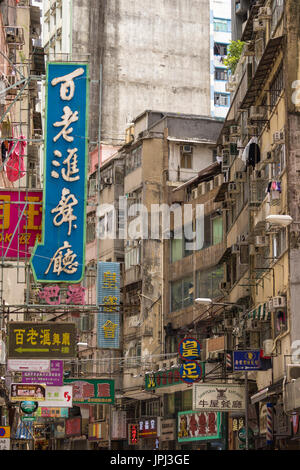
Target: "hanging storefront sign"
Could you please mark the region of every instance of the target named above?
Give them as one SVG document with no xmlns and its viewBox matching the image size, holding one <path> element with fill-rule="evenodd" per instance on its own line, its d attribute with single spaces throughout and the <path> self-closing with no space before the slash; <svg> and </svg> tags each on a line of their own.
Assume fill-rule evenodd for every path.
<svg viewBox="0 0 300 470">
<path fill-rule="evenodd" d="M 73 403 L 86 404 L 114 404 L 115 394 L 114 384 L 114 380 L 108 379 L 65 379 L 64 384 L 72 385 L 73 395 Z"/>
<path fill-rule="evenodd" d="M 10 438 L 10 426 L 0 426 L 0 439 Z"/>
<path fill-rule="evenodd" d="M 88 65 L 81 63 L 48 63 L 46 83 L 46 121 L 44 171 L 44 186 L 42 243 L 36 245 L 31 260 L 31 266 L 36 282 L 56 282 L 79 283 L 84 275 L 85 263 L 86 191 L 87 171 L 87 140 L 88 69 Z"/>
<path fill-rule="evenodd" d="M 59 407 L 61 408 L 52 407 L 50 408 L 41 406 L 43 407 L 37 407 L 36 416 L 38 417 L 42 417 L 61 418 L 68 418 L 69 416 L 69 408 L 65 408 Z"/>
<path fill-rule="evenodd" d="M 73 393 L 72 386 L 52 387 L 46 387 L 46 392 L 45 401 L 41 402 L 41 406 L 48 408 L 56 408 L 60 407 L 65 408 L 72 408 L 73 404 L 72 400 L 73 398 Z"/>
<path fill-rule="evenodd" d="M 145 390 L 151 390 L 168 386 L 180 384 L 182 383 L 179 369 L 173 369 L 163 371 L 159 371 L 150 373 L 146 373 L 145 378 Z"/>
<path fill-rule="evenodd" d="M 22 372 L 22 383 L 43 383 L 49 386 L 63 386 L 63 361 L 57 360 L 50 360 L 50 372 Z"/>
<path fill-rule="evenodd" d="M 77 436 L 81 436 L 81 426 L 82 422 L 81 421 L 81 417 L 73 417 L 75 418 L 70 418 L 65 420 L 65 433 L 66 437 Z"/>
<path fill-rule="evenodd" d="M 174 419 L 164 419 L 166 420 L 161 420 L 161 426 L 160 439 L 162 442 L 165 441 L 172 441 L 176 440 L 176 420 Z"/>
<path fill-rule="evenodd" d="M 98 268 L 97 291 L 97 299 L 99 307 L 99 311 L 97 319 L 97 344 L 99 348 L 108 349 L 120 349 L 120 315 L 119 311 L 120 299 L 120 263 L 112 262 L 98 262 Z"/>
<path fill-rule="evenodd" d="M 182 381 L 189 384 L 192 384 L 201 380 L 202 376 L 202 368 L 200 364 L 198 362 L 194 361 L 186 361 L 181 365 L 180 370 L 180 376 Z"/>
<path fill-rule="evenodd" d="M 112 439 L 115 440 L 125 440 L 127 437 L 127 426 L 126 415 L 126 411 L 115 411 L 115 409 L 112 413 Z"/>
<path fill-rule="evenodd" d="M 234 370 L 259 370 L 260 368 L 260 350 L 253 350 L 251 351 L 233 351 L 233 364 Z"/>
<path fill-rule="evenodd" d="M 137 445 L 139 441 L 139 425 L 136 423 L 130 423 L 132 424 L 128 424 L 128 444 L 131 445 Z"/>
<path fill-rule="evenodd" d="M 0 189 L 0 211 L 2 215 L 0 227 L 0 256 L 5 258 L 16 259 L 21 259 L 30 258 L 32 249 L 37 241 L 38 243 L 41 239 L 42 209 L 42 203 L 43 195 L 41 191 L 32 190 L 28 191 L 11 190 L 6 190 Z"/>
<path fill-rule="evenodd" d="M 37 383 L 33 384 L 13 383 L 12 382 L 10 390 L 10 401 L 24 401 L 27 399 L 31 399 L 37 401 L 44 401 L 46 394 L 46 385 Z"/>
<path fill-rule="evenodd" d="M 20 359 L 29 358 L 44 358 L 55 359 L 72 358 L 76 357 L 76 328 L 74 323 L 58 322 L 37 323 L 35 322 L 8 322 L 8 357 Z"/>
<path fill-rule="evenodd" d="M 221 414 L 218 412 L 203 412 L 188 411 L 184 412 L 178 412 L 178 442 L 185 442 L 201 440 L 217 439 L 221 438 Z"/>
<path fill-rule="evenodd" d="M 22 401 L 20 404 L 20 408 L 23 413 L 27 414 L 31 414 L 35 412 L 38 408 L 38 402 L 36 401 L 29 401 L 25 400 L 27 401 Z"/>
<path fill-rule="evenodd" d="M 193 384 L 193 409 L 196 410 L 225 411 L 239 411 L 245 409 L 245 390 L 244 386 L 233 384 L 205 384 Z"/>
<path fill-rule="evenodd" d="M 184 360 L 193 360 L 198 359 L 200 358 L 201 350 L 201 346 L 200 342 L 196 339 L 191 337 L 187 338 L 185 338 L 180 342 L 178 350 L 179 352 L 179 356 Z"/>
<path fill-rule="evenodd" d="M 53 285 L 49 286 L 48 285 L 38 291 L 37 295 L 42 304 L 51 305 L 85 305 L 85 296 L 86 288 L 79 285 L 70 285 L 62 289 L 57 285 Z"/>
<path fill-rule="evenodd" d="M 154 417 L 150 418 L 148 418 L 140 419 L 138 425 L 138 434 L 140 438 L 148 438 L 159 437 L 160 435 L 160 418 Z"/>
<path fill-rule="evenodd" d="M 28 371 L 35 372 L 33 371 L 44 372 L 50 372 L 50 360 L 34 360 L 12 359 L 8 359 L 7 362 L 7 370 L 12 371 L 17 371 L 19 372 Z"/>
</svg>

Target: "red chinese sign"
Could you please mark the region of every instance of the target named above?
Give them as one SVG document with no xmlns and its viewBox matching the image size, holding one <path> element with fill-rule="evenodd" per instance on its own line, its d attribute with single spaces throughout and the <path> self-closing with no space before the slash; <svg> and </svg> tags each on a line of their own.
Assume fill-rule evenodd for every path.
<svg viewBox="0 0 300 470">
<path fill-rule="evenodd" d="M 31 254 L 31 250 L 34 246 L 36 241 L 40 241 L 41 235 L 42 213 L 42 203 L 43 195 L 42 191 L 34 191 L 0 190 L 0 255 L 5 258 L 18 259 L 30 258 Z"/>
<path fill-rule="evenodd" d="M 138 444 L 139 436 L 138 428 L 138 424 L 129 424 L 128 427 L 128 441 L 129 445 L 136 445 Z"/>
</svg>

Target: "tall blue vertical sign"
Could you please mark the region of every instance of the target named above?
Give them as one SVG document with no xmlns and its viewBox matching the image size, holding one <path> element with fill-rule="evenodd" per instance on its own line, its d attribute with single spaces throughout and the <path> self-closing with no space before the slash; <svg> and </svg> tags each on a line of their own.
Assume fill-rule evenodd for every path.
<svg viewBox="0 0 300 470">
<path fill-rule="evenodd" d="M 31 265 L 36 282 L 61 282 L 76 283 L 80 282 L 84 274 L 85 254 L 86 187 L 87 175 L 87 114 L 88 92 L 88 65 L 80 63 L 49 63 L 47 69 L 46 127 L 44 169 L 43 223 L 42 242 L 36 245 L 31 258 Z"/>
</svg>

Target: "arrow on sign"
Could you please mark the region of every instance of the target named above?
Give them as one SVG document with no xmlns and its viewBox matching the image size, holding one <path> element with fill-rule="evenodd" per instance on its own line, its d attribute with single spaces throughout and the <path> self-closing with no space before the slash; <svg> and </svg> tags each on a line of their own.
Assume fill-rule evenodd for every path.
<svg viewBox="0 0 300 470">
<path fill-rule="evenodd" d="M 27 352 L 49 352 L 49 349 L 29 349 L 23 348 L 19 347 L 21 348 L 15 349 L 15 351 L 20 353 Z"/>
</svg>

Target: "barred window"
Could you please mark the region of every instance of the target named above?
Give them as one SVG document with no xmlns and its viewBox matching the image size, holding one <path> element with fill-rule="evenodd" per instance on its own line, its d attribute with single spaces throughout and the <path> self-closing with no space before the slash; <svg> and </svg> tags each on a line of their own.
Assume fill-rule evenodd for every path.
<svg viewBox="0 0 300 470">
<path fill-rule="evenodd" d="M 283 88 L 283 65 L 281 64 L 278 69 L 274 78 L 270 85 L 270 104 L 273 108 L 274 107 L 280 95 Z"/>
</svg>

